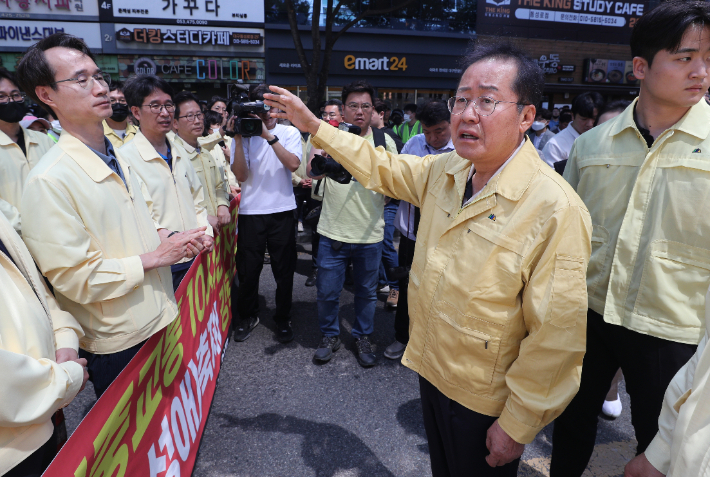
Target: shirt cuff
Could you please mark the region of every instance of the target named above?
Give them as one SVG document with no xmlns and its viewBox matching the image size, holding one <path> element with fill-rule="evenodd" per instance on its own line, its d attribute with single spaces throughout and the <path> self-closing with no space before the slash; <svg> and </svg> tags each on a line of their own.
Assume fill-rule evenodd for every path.
<svg viewBox="0 0 710 477">
<path fill-rule="evenodd" d="M 312 145 L 318 149 L 324 149 L 324 145 L 332 142 L 336 135 L 337 135 L 338 129 L 327 123 L 322 120 L 317 133 L 317 134 L 311 138 Z"/>
<path fill-rule="evenodd" d="M 532 427 L 516 419 L 506 406 L 498 419 L 498 422 L 500 426 L 512 439 L 521 444 L 528 444 L 534 441 L 535 437 L 542 429 L 538 427 Z"/>
<path fill-rule="evenodd" d="M 83 383 L 84 369 L 80 364 L 74 361 L 68 361 L 58 365 L 67 373 L 69 378 L 67 381 L 67 388 L 61 407 L 64 407 L 70 403 L 79 392 Z"/>
<path fill-rule="evenodd" d="M 125 283 L 126 288 L 136 289 L 144 282 L 144 273 L 143 264 L 139 256 L 134 256 L 123 259 L 125 267 L 126 278 Z"/>
<path fill-rule="evenodd" d="M 230 205 L 230 203 L 227 196 L 224 197 L 223 198 L 221 194 L 217 196 L 217 206 L 226 206 L 228 209 Z"/>
<path fill-rule="evenodd" d="M 55 341 L 57 350 L 64 348 L 68 348 L 73 349 L 78 352 L 79 348 L 79 338 L 74 330 L 70 328 L 62 328 L 64 329 L 59 329 L 54 332 Z"/>
<path fill-rule="evenodd" d="M 644 453 L 650 464 L 660 472 L 665 475 L 667 474 L 670 468 L 670 457 L 671 449 L 667 442 L 664 441 L 658 432 Z"/>
</svg>

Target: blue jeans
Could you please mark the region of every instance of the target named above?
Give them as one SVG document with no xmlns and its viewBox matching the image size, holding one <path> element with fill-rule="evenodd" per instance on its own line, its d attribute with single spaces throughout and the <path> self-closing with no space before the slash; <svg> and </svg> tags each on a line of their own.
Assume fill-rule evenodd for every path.
<svg viewBox="0 0 710 477">
<path fill-rule="evenodd" d="M 352 334 L 356 339 L 372 333 L 374 324 L 374 316 L 377 300 L 378 271 L 381 260 L 382 242 L 371 244 L 355 244 L 343 243 L 341 248 L 336 251 L 332 246 L 336 242 L 321 235 L 318 251 L 317 299 L 319 325 L 323 336 L 338 336 L 340 332 L 338 315 L 339 311 L 339 301 L 345 278 L 345 272 L 350 259 L 353 264 L 353 275 L 355 291 L 354 305 L 356 318 L 353 325 Z"/>
<path fill-rule="evenodd" d="M 379 274 L 379 281 L 381 285 L 389 285 L 390 289 L 399 289 L 399 281 L 395 279 L 390 279 L 387 275 L 390 268 L 395 268 L 399 266 L 398 254 L 394 247 L 394 219 L 399 205 L 399 201 L 392 200 L 384 207 L 384 233 L 382 257 Z"/>
</svg>

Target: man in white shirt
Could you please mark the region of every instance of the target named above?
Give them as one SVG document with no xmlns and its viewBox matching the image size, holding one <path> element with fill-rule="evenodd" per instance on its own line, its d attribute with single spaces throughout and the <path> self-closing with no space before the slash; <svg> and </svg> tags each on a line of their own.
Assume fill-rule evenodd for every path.
<svg viewBox="0 0 710 477">
<path fill-rule="evenodd" d="M 276 337 L 279 342 L 286 343 L 294 339 L 290 321 L 290 313 L 292 301 L 293 279 L 297 260 L 294 215 L 296 205 L 290 174 L 298 169 L 303 155 L 300 132 L 294 127 L 277 124 L 277 119 L 271 116 L 271 110 L 257 115 L 263 122 L 261 136 L 245 137 L 235 133 L 231 149 L 232 157 L 232 169 L 242 188 L 238 226 L 238 238 L 236 264 L 239 281 L 238 302 L 237 308 L 239 320 L 235 327 L 234 341 L 245 341 L 259 322 L 258 286 L 267 246 L 271 259 L 271 268 L 277 285 L 275 321 L 277 326 Z M 260 85 L 251 92 L 251 101 L 263 101 L 263 94 L 269 91 L 267 85 Z"/>
<path fill-rule="evenodd" d="M 599 111 L 605 102 L 599 93 L 593 92 L 588 92 L 580 95 L 575 98 L 572 105 L 572 109 L 573 121 L 563 130 L 554 137 L 548 141 L 542 151 L 543 160 L 552 168 L 556 162 L 567 160 L 575 139 L 585 132 L 593 128 Z"/>
</svg>

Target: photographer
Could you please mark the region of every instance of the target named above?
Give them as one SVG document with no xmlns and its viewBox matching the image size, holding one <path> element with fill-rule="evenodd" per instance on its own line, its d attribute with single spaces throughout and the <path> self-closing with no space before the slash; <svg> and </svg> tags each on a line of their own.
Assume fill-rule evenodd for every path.
<svg viewBox="0 0 710 477">
<path fill-rule="evenodd" d="M 376 290 L 384 236 L 384 225 L 383 214 L 385 198 L 381 194 L 369 191 L 347 174 L 347 184 L 340 176 L 337 181 L 332 179 L 336 174 L 326 172 L 322 210 L 317 230 L 321 236 L 318 252 L 317 296 L 319 323 L 323 337 L 314 357 L 315 361 L 327 362 L 341 345 L 338 315 L 340 294 L 345 280 L 345 272 L 349 261 L 353 262 L 356 320 L 351 331 L 356 340 L 358 363 L 364 367 L 375 366 L 376 358 L 368 338 L 373 331 L 374 314 L 377 300 Z M 360 128 L 359 135 L 375 146 L 383 146 L 388 152 L 397 153 L 394 141 L 381 130 L 370 127 L 375 96 L 373 87 L 365 81 L 358 81 L 343 87 L 344 121 Z M 315 178 L 321 173 L 319 156 L 314 156 L 307 167 L 309 175 Z M 331 169 L 340 167 L 331 160 Z"/>
<path fill-rule="evenodd" d="M 237 308 L 240 321 L 236 324 L 235 341 L 245 341 L 259 322 L 258 286 L 267 244 L 271 260 L 272 272 L 277 285 L 275 321 L 277 326 L 276 337 L 280 343 L 290 342 L 294 336 L 290 321 L 294 273 L 297 260 L 294 215 L 296 204 L 290 176 L 300 165 L 302 155 L 301 134 L 295 127 L 277 124 L 277 119 L 271 116 L 271 110 L 263 110 L 263 93 L 269 92 L 268 85 L 259 85 L 250 93 L 250 99 L 260 106 L 261 112 L 252 116 L 262 121 L 260 136 L 243 137 L 244 132 L 233 126 L 244 120 L 243 115 L 229 121 L 227 129 L 235 133 L 231 148 L 232 156 L 232 170 L 242 187 L 242 194 L 239 212 L 237 254 L 236 260 L 239 282 L 238 303 Z"/>
</svg>

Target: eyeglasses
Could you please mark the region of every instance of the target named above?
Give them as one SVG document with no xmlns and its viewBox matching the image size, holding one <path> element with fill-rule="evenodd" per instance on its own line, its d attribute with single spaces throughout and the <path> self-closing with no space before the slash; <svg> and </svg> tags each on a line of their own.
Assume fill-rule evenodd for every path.
<svg viewBox="0 0 710 477">
<path fill-rule="evenodd" d="M 111 79 L 109 75 L 102 73 L 96 73 L 98 74 L 90 75 L 82 74 L 74 78 L 57 81 L 54 84 L 56 85 L 60 83 L 69 82 L 75 82 L 84 89 L 89 89 L 93 88 L 95 80 L 104 86 L 109 86 L 111 82 Z"/>
<path fill-rule="evenodd" d="M 451 114 L 458 115 L 462 114 L 471 102 L 478 115 L 483 116 L 489 116 L 494 112 L 497 104 L 500 103 L 505 103 L 521 105 L 526 105 L 524 103 L 496 100 L 488 97 L 482 96 L 474 100 L 469 100 L 465 98 L 457 96 L 455 96 L 448 99 L 448 107 Z"/>
<path fill-rule="evenodd" d="M 0 94 L 0 104 L 6 104 L 12 101 L 12 102 L 21 103 L 25 101 L 26 97 L 25 93 L 16 92 L 12 92 L 9 96 L 4 94 Z"/>
<path fill-rule="evenodd" d="M 149 104 L 140 106 L 143 107 L 149 107 L 152 113 L 156 114 L 160 114 L 164 108 L 167 113 L 172 114 L 175 110 L 175 105 L 172 103 L 160 104 L 154 103 Z"/>
<path fill-rule="evenodd" d="M 126 102 L 125 98 L 118 99 L 118 100 L 114 98 L 110 98 L 110 104 L 112 105 L 118 103 L 118 104 L 127 105 L 127 100 Z"/>
<path fill-rule="evenodd" d="M 347 104 L 348 108 L 353 111 L 357 111 L 358 109 L 362 109 L 363 113 L 369 111 L 372 107 L 372 105 L 368 103 L 364 103 L 360 104 L 353 102 Z"/>
<path fill-rule="evenodd" d="M 205 117 L 202 113 L 198 113 L 194 114 L 193 113 L 189 113 L 189 114 L 183 116 L 177 117 L 179 118 L 177 119 L 186 118 L 188 122 L 194 122 L 195 120 L 200 121 Z"/>
</svg>

